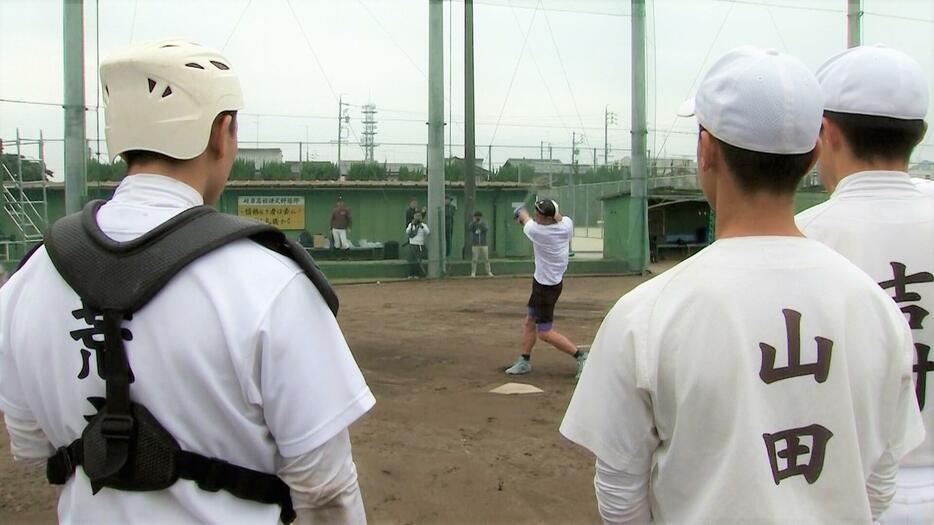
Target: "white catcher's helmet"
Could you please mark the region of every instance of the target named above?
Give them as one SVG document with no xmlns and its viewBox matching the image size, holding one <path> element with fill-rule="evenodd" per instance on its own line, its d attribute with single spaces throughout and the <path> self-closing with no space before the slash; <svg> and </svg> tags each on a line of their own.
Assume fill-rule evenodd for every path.
<svg viewBox="0 0 934 525">
<path fill-rule="evenodd" d="M 111 158 L 131 150 L 151 151 L 182 160 L 192 159 L 206 150 L 214 118 L 222 112 L 240 110 L 243 104 L 239 80 L 227 58 L 217 52 L 185 40 L 166 40 L 138 45 L 109 57 L 100 64 L 100 75 L 104 94 L 107 147 Z"/>
</svg>

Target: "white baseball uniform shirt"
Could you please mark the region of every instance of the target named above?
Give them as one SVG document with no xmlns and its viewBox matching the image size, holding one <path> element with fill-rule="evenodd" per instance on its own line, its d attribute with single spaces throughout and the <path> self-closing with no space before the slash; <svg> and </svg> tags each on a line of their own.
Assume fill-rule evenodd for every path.
<svg viewBox="0 0 934 525">
<path fill-rule="evenodd" d="M 534 279 L 541 284 L 552 286 L 560 283 L 568 266 L 570 243 L 574 229 L 572 218 L 562 215 L 562 220 L 554 224 L 544 225 L 539 224 L 530 218 L 524 225 L 523 230 L 526 236 L 532 241 L 535 261 Z"/>
<path fill-rule="evenodd" d="M 844 256 L 870 275 L 898 305 L 910 323 L 914 340 L 913 367 L 917 395 L 927 433 L 925 442 L 904 458 L 899 476 L 899 492 L 896 501 L 902 501 L 905 491 L 916 492 L 918 475 L 928 478 L 926 494 L 934 507 L 934 349 L 934 319 L 928 313 L 934 313 L 934 203 L 906 173 L 876 171 L 852 174 L 842 179 L 828 201 L 800 213 L 795 219 L 804 234 L 827 245 Z M 924 469 L 921 473 L 909 470 Z M 934 520 L 933 513 L 927 519 Z"/>
<path fill-rule="evenodd" d="M 934 197 L 934 181 L 928 179 L 916 178 L 911 178 L 912 182 L 915 184 L 918 189 L 927 195 Z"/>
<path fill-rule="evenodd" d="M 614 306 L 602 324 L 560 430 L 567 438 L 591 450 L 602 463 L 622 472 L 652 478 L 648 497 L 655 521 L 683 523 L 817 522 L 870 521 L 876 493 L 892 493 L 894 461 L 922 441 L 924 433 L 914 396 L 910 367 L 911 333 L 897 307 L 875 283 L 843 257 L 815 241 L 799 237 L 760 237 L 722 238 L 697 255 L 631 291 Z"/>
<path fill-rule="evenodd" d="M 225 246 L 191 263 L 123 326 L 132 338 L 125 343 L 134 381 L 131 386 L 131 398 L 147 407 L 184 449 L 264 472 L 275 473 L 277 459 L 301 456 L 329 442 L 373 406 L 374 400 L 348 348 L 339 326 L 320 295 L 295 262 L 245 239 Z M 0 410 L 22 423 L 34 422 L 54 448 L 64 446 L 79 437 L 86 424 L 84 416 L 96 413 L 88 398 L 104 396 L 104 382 L 99 375 L 100 357 L 86 344 L 95 336 L 78 297 L 57 273 L 43 247 L 0 291 Z M 61 523 L 154 522 L 276 523 L 280 508 L 240 499 L 224 491 L 212 493 L 199 489 L 193 481 L 181 480 L 165 491 L 131 492 L 106 489 L 92 496 L 88 479 L 80 468 L 64 487 L 57 510 Z M 119 242 L 134 239 L 189 207 L 201 204 L 201 196 L 193 188 L 170 178 L 152 175 L 128 176 L 97 216 L 102 231 Z"/>
</svg>

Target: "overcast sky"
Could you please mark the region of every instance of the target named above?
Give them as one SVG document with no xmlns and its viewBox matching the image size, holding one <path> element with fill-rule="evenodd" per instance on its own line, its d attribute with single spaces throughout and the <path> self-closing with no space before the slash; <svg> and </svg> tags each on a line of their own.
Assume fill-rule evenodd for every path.
<svg viewBox="0 0 934 525">
<path fill-rule="evenodd" d="M 377 160 L 425 162 L 428 73 L 428 0 L 99 0 L 85 0 L 87 102 L 94 107 L 97 96 L 96 53 L 98 35 L 101 57 L 132 42 L 175 37 L 188 38 L 224 51 L 239 72 L 245 96 L 240 132 L 241 142 L 281 142 L 287 160 L 298 159 L 298 140 L 320 143 L 303 149 L 315 158 L 334 160 L 338 95 L 351 104 L 351 142 L 363 131 L 359 106 L 371 100 L 378 108 Z M 542 141 L 553 144 L 553 156 L 569 161 L 572 133 L 584 134 L 581 163 L 590 163 L 596 147 L 602 163 L 604 108 L 617 113 L 618 123 L 610 127 L 611 158 L 628 157 L 630 106 L 630 2 L 626 0 L 475 0 L 475 29 L 478 157 L 487 158 L 491 142 L 494 166 L 516 156 L 538 157 Z M 656 155 L 691 156 L 694 150 L 694 121 L 674 117 L 679 104 L 693 92 L 699 77 L 724 51 L 745 44 L 782 49 L 797 56 L 813 69 L 846 46 L 846 0 L 650 0 L 647 24 L 649 144 Z M 0 98 L 60 103 L 62 99 L 62 0 L 0 0 Z M 886 43 L 916 57 L 934 87 L 934 0 L 864 0 L 863 42 Z M 455 155 L 463 155 L 463 2 L 445 2 L 445 117 L 451 100 L 453 113 L 449 126 Z M 13 139 L 17 128 L 27 137 L 62 138 L 61 108 L 0 102 L 0 138 Z M 934 160 L 934 132 L 930 132 L 915 158 Z M 51 169 L 61 173 L 61 145 L 51 144 L 47 152 Z M 343 158 L 362 159 L 360 147 L 345 144 Z M 88 139 L 96 139 L 96 113 L 88 114 Z M 101 130 L 101 153 L 107 158 Z"/>
</svg>

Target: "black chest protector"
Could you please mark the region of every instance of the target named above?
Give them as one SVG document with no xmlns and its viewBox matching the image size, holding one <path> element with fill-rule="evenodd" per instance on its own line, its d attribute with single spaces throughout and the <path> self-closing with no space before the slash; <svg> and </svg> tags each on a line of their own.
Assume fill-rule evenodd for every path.
<svg viewBox="0 0 934 525">
<path fill-rule="evenodd" d="M 80 464 L 90 480 L 95 495 L 102 487 L 131 491 L 150 491 L 168 488 L 180 479 L 194 480 L 203 491 L 225 490 L 239 498 L 281 506 L 280 520 L 289 524 L 295 517 L 288 486 L 276 476 L 182 450 L 177 442 L 146 408 L 130 399 L 130 371 L 121 330 L 121 322 L 143 307 L 181 270 L 197 258 L 238 239 L 248 238 L 295 261 L 313 283 L 336 316 L 339 301 L 325 278 L 306 251 L 276 228 L 260 222 L 220 213 L 204 205 L 189 209 L 137 239 L 129 242 L 114 242 L 102 232 L 96 222 L 96 213 L 105 201 L 92 201 L 83 211 L 58 220 L 45 235 L 44 244 L 55 267 L 67 283 L 81 298 L 85 307 L 102 316 L 104 329 L 104 353 L 102 370 L 106 386 L 106 398 L 79 438 L 66 447 L 60 448 L 47 464 L 47 478 L 51 484 L 65 484 Z"/>
</svg>

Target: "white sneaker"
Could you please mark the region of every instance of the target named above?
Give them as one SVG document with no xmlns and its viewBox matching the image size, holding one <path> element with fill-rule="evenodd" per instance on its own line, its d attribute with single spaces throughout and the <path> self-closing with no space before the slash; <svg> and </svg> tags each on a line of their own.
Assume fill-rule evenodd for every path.
<svg viewBox="0 0 934 525">
<path fill-rule="evenodd" d="M 470 277 L 471 276 L 472 277 L 476 277 L 476 274 L 475 273 L 471 273 Z"/>
<path fill-rule="evenodd" d="M 489 272 L 488 275 L 490 277 L 494 277 L 494 274 L 491 272 Z"/>
<path fill-rule="evenodd" d="M 530 373 L 532 369 L 530 362 L 520 356 L 520 357 L 515 363 L 505 370 L 505 373 L 511 375 L 520 375 Z"/>
</svg>

